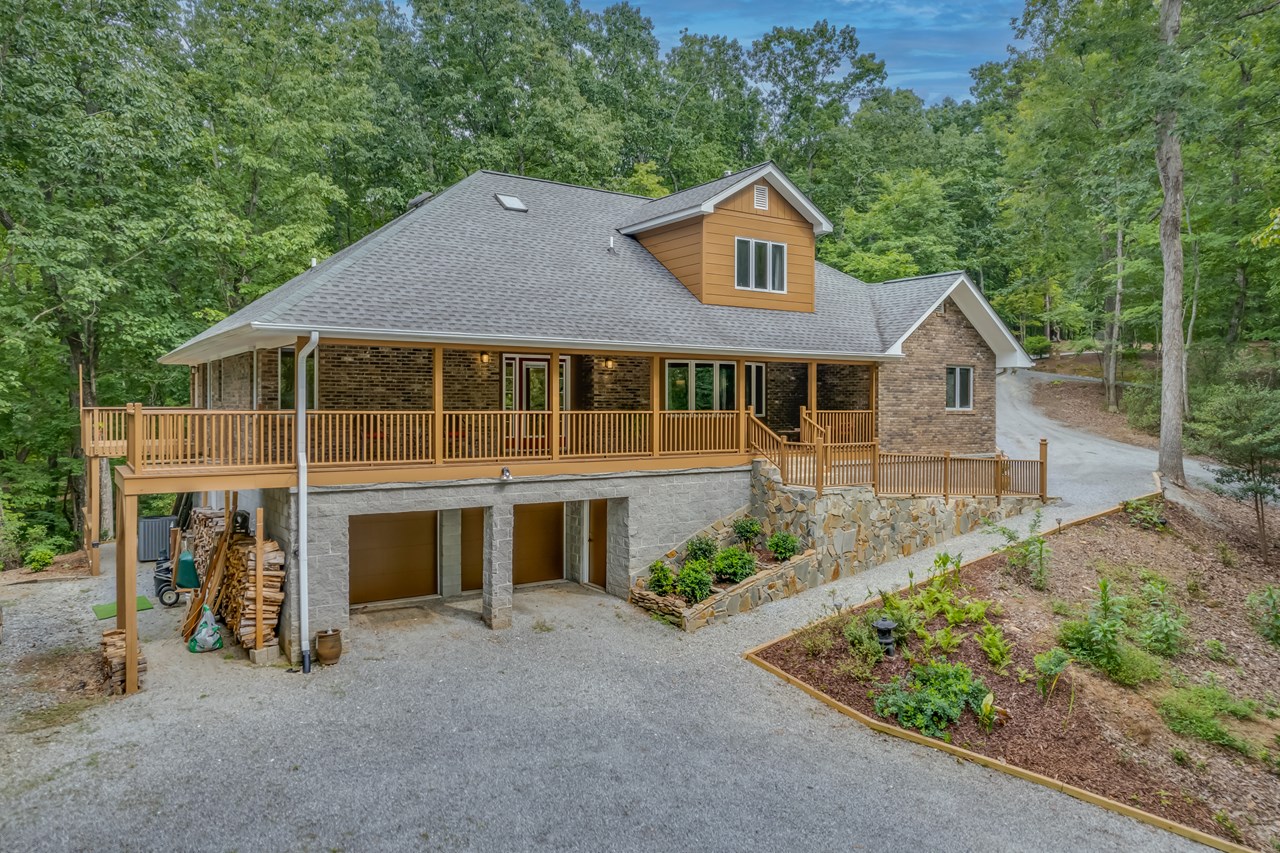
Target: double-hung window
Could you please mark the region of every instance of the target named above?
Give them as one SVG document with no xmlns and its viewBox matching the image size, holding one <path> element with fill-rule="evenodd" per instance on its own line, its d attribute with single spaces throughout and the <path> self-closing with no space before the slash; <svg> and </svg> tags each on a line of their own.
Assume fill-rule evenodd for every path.
<svg viewBox="0 0 1280 853">
<path fill-rule="evenodd" d="M 963 411 L 972 410 L 973 368 L 962 366 L 947 366 L 946 371 L 946 410 Z"/>
<path fill-rule="evenodd" d="M 786 292 L 786 244 L 748 238 L 738 237 L 735 241 L 735 287 L 741 289 L 780 292 Z"/>
</svg>

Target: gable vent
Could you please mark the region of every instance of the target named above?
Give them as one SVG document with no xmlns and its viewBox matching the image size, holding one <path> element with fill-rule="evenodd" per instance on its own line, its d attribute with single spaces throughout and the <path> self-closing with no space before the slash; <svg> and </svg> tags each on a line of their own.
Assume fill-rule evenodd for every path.
<svg viewBox="0 0 1280 853">
<path fill-rule="evenodd" d="M 769 198 L 767 185 L 756 185 L 754 188 L 754 206 L 756 209 L 767 210 L 769 207 Z"/>
<path fill-rule="evenodd" d="M 495 197 L 502 207 L 507 210 L 521 212 L 528 212 L 528 207 L 522 200 L 515 196 L 502 194 L 495 194 Z"/>
</svg>

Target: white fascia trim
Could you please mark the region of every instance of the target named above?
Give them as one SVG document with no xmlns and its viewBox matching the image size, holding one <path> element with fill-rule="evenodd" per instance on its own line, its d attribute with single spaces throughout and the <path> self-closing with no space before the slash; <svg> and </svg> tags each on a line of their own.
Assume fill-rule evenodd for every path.
<svg viewBox="0 0 1280 853">
<path fill-rule="evenodd" d="M 996 355 L 996 368 L 1030 368 L 1035 365 L 1015 337 L 967 275 L 962 273 L 956 280 L 887 351 L 888 355 L 901 356 L 904 343 L 947 298 L 958 294 L 961 298 L 956 303 Z"/>
<path fill-rule="evenodd" d="M 832 223 L 822 213 L 776 166 L 770 166 L 757 172 L 745 175 L 742 179 L 700 205 L 693 206 L 619 229 L 623 235 L 632 235 L 701 215 L 711 214 L 717 205 L 748 186 L 764 179 L 794 207 L 802 212 L 813 225 L 815 235 L 830 234 L 833 229 Z"/>
</svg>

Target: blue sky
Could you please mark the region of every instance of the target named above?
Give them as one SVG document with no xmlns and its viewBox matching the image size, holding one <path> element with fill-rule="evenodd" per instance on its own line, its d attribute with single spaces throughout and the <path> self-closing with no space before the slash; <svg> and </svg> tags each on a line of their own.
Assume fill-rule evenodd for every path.
<svg viewBox="0 0 1280 853">
<path fill-rule="evenodd" d="M 970 68 L 987 61 L 1004 59 L 1012 34 L 1008 22 L 1024 8 L 1021 0 L 630 0 L 651 19 L 664 51 L 678 42 L 680 30 L 731 36 L 746 45 L 774 26 L 805 27 L 824 17 L 835 25 L 851 24 L 856 28 L 862 52 L 872 52 L 886 64 L 888 86 L 913 89 L 931 104 L 948 95 L 960 99 L 968 96 Z M 600 11 L 613 0 L 583 0 L 583 6 Z"/>
</svg>

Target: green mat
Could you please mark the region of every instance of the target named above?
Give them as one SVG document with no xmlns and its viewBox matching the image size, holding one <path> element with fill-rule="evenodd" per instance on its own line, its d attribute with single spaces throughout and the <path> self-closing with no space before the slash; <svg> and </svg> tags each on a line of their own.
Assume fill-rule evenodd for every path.
<svg viewBox="0 0 1280 853">
<path fill-rule="evenodd" d="M 107 603 L 92 605 L 92 609 L 95 615 L 98 620 L 106 619 L 115 617 L 117 613 L 117 605 L 115 601 Z M 140 595 L 137 598 L 137 611 L 143 611 L 153 609 L 153 605 L 146 596 Z"/>
</svg>

